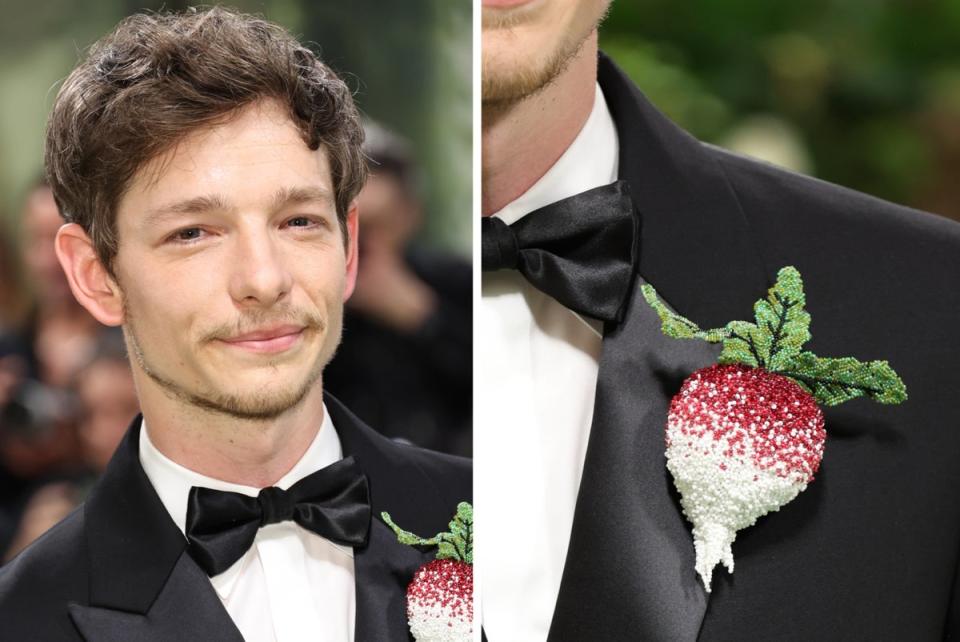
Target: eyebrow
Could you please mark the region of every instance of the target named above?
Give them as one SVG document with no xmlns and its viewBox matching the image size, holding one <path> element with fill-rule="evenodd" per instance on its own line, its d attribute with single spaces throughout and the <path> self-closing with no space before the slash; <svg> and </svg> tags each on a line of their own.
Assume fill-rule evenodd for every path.
<svg viewBox="0 0 960 642">
<path fill-rule="evenodd" d="M 335 203 L 333 196 L 329 190 L 325 188 L 317 186 L 309 186 L 307 187 L 287 187 L 278 189 L 274 196 L 272 206 L 275 211 L 287 206 L 313 202 L 320 202 L 331 205 Z"/>
<path fill-rule="evenodd" d="M 144 224 L 149 226 L 157 224 L 168 218 L 186 214 L 201 214 L 216 211 L 228 212 L 236 210 L 223 195 L 215 194 L 210 194 L 195 197 L 164 205 L 149 211 L 144 218 Z M 284 207 L 313 202 L 319 202 L 332 205 L 335 201 L 329 189 L 317 186 L 307 186 L 305 187 L 283 187 L 277 190 L 271 200 L 270 211 L 276 211 Z"/>
<path fill-rule="evenodd" d="M 148 226 L 157 224 L 168 218 L 184 214 L 195 214 L 216 211 L 223 211 L 232 209 L 221 195 L 213 194 L 195 197 L 164 205 L 147 212 L 144 218 L 144 224 Z"/>
</svg>

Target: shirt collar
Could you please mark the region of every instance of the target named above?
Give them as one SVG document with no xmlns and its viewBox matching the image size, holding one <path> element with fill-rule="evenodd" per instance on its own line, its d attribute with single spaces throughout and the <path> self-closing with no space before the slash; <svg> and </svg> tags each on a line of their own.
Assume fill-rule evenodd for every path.
<svg viewBox="0 0 960 642">
<path fill-rule="evenodd" d="M 181 532 L 185 532 L 185 526 L 188 496 L 191 487 L 200 486 L 223 491 L 229 491 L 256 497 L 259 493 L 259 488 L 232 483 L 212 478 L 189 469 L 173 461 L 161 453 L 150 440 L 148 426 L 144 420 L 140 430 L 139 455 L 142 467 L 172 519 Z M 304 477 L 341 459 L 342 451 L 340 440 L 324 403 L 322 424 L 314 439 L 301 458 L 275 485 L 285 490 Z"/>
<path fill-rule="evenodd" d="M 593 107 L 589 116 L 575 139 L 553 166 L 529 189 L 494 215 L 509 225 L 531 212 L 552 203 L 596 187 L 612 183 L 617 179 L 619 150 L 616 128 L 598 83 L 595 90 Z"/>
</svg>

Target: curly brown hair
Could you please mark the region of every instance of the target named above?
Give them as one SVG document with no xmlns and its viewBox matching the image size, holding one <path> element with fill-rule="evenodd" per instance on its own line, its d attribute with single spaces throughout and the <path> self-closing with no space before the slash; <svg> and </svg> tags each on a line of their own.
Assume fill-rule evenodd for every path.
<svg viewBox="0 0 960 642">
<path fill-rule="evenodd" d="M 45 167 L 58 206 L 66 221 L 78 223 L 90 236 L 101 261 L 109 271 L 118 248 L 114 208 L 138 170 L 196 129 L 217 124 L 235 111 L 264 99 L 275 99 L 285 105 L 311 151 L 323 148 L 329 156 L 338 218 L 346 239 L 345 219 L 350 204 L 364 183 L 367 170 L 361 147 L 364 135 L 358 113 L 348 86 L 308 48 L 282 28 L 263 19 L 221 7 L 177 13 L 146 13 L 133 15 L 120 22 L 113 31 L 95 43 L 60 88 L 48 122 L 45 151 Z"/>
</svg>

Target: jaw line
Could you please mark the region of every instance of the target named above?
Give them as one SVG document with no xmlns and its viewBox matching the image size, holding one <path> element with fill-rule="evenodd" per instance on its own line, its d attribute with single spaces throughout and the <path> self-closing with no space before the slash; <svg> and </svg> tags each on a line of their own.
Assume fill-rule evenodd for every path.
<svg viewBox="0 0 960 642">
<path fill-rule="evenodd" d="M 281 404 L 268 405 L 262 399 L 252 408 L 240 408 L 241 404 L 237 395 L 217 394 L 200 394 L 189 391 L 156 371 L 148 365 L 141 346 L 134 331 L 125 327 L 124 330 L 129 338 L 137 364 L 147 377 L 157 385 L 169 399 L 189 405 L 202 411 L 241 420 L 265 421 L 275 419 L 287 411 L 301 404 L 315 384 L 320 380 L 324 365 L 314 366 L 297 392 L 289 397 L 286 402 Z M 277 370 L 280 364 L 268 363 L 263 366 Z"/>
</svg>

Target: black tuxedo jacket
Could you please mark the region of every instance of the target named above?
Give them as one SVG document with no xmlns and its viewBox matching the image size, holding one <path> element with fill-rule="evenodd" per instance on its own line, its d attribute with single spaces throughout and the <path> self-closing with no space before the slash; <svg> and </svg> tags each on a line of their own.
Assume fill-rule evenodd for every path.
<svg viewBox="0 0 960 642">
<path fill-rule="evenodd" d="M 205 574 L 185 552 L 186 540 L 167 513 L 139 463 L 138 448 L 140 421 L 138 416 L 87 502 L 0 570 L 0 639 L 13 641 L 166 642 L 181 640 L 243 641 Z M 459 501 L 469 501 L 472 487 L 469 461 L 391 442 L 370 429 L 328 394 L 326 404 L 339 436 L 345 456 L 353 455 L 369 479 L 373 514 L 367 546 L 355 549 L 356 605 L 355 639 L 359 642 L 411 641 L 405 616 L 405 590 L 415 570 L 434 556 L 398 543 L 392 531 L 378 517 L 384 509 L 403 527 L 428 537 L 446 529 Z"/>
<path fill-rule="evenodd" d="M 780 266 L 795 265 L 804 279 L 813 338 L 807 347 L 819 355 L 888 360 L 907 385 L 909 400 L 898 406 L 883 406 L 861 398 L 824 411 L 828 438 L 817 479 L 797 499 L 739 534 L 734 546 L 735 574 L 717 567 L 711 595 L 705 592 L 694 570 L 693 542 L 664 460 L 664 434 L 668 402 L 688 374 L 715 361 L 720 346 L 663 337 L 658 319 L 635 286 L 624 322 L 605 326 L 594 415 L 566 564 L 548 640 L 634 640 L 680 642 L 695 640 L 834 640 L 909 641 L 960 639 L 960 297 L 960 224 L 743 158 L 696 141 L 657 112 L 611 61 L 600 55 L 599 82 L 616 124 L 620 143 L 619 178 L 627 180 L 642 222 L 637 284 L 649 281 L 675 310 L 704 327 L 718 327 L 733 319 L 753 319 L 752 302 L 766 295 Z"/>
</svg>

